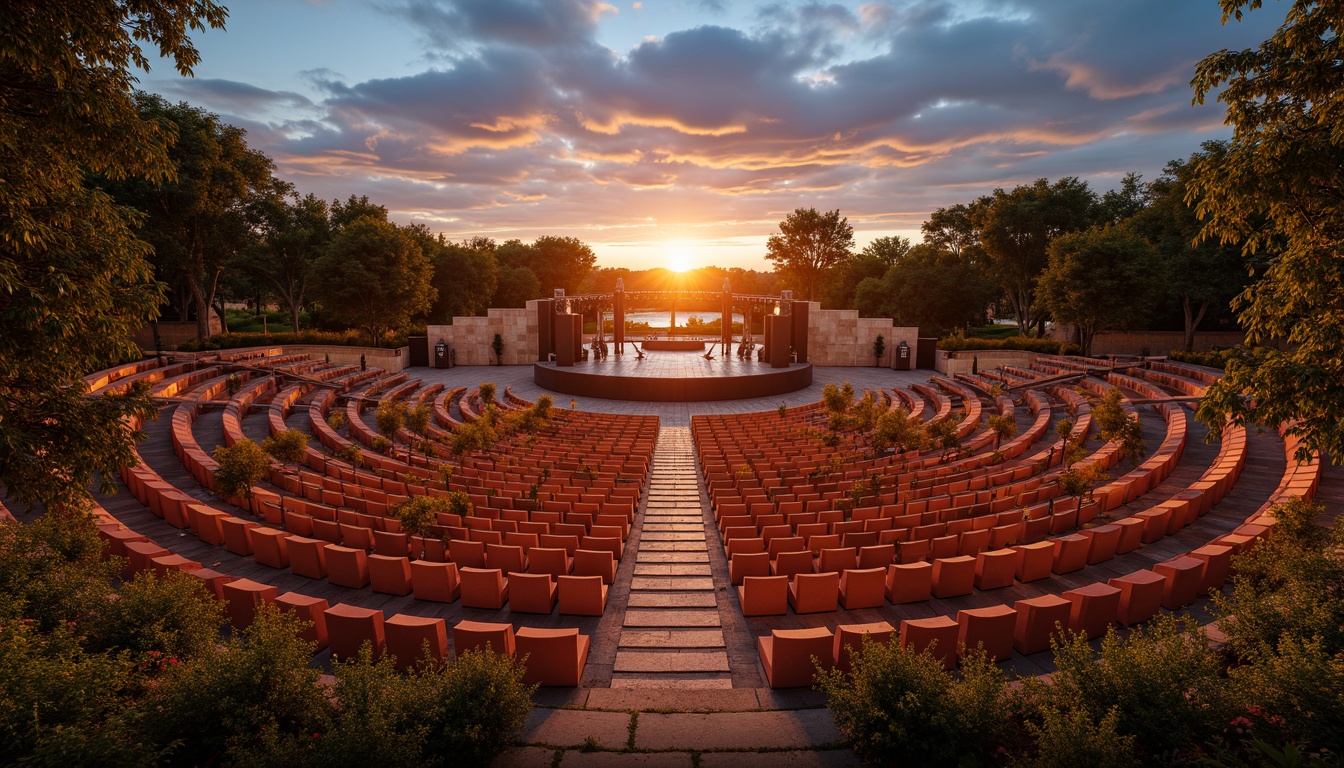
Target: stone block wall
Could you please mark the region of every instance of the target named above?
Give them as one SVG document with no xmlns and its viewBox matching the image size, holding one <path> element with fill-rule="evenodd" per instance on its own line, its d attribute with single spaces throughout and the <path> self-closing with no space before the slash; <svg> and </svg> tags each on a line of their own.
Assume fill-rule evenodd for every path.
<svg viewBox="0 0 1344 768">
<path fill-rule="evenodd" d="M 536 301 L 529 301 L 526 308 L 490 308 L 486 317 L 454 317 L 452 325 L 431 325 L 427 327 L 428 342 L 431 353 L 438 341 L 443 340 L 455 351 L 457 365 L 494 365 L 496 361 L 491 345 L 496 332 L 502 336 L 504 343 L 502 359 L 504 365 L 523 365 L 535 362 L 538 354 L 537 337 Z"/>
<path fill-rule="evenodd" d="M 895 348 L 903 339 L 909 345 L 913 356 L 918 343 L 918 328 L 896 327 L 893 320 L 886 318 L 860 318 L 857 310 L 822 310 L 819 303 L 812 302 L 809 309 L 809 333 L 808 348 L 810 361 L 816 366 L 873 366 L 876 361 L 872 352 L 877 335 L 883 335 L 886 348 L 879 365 L 891 368 Z"/>
</svg>

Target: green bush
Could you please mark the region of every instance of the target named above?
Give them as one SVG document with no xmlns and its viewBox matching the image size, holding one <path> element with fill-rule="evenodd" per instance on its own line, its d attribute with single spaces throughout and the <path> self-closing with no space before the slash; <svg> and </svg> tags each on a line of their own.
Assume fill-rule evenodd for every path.
<svg viewBox="0 0 1344 768">
<path fill-rule="evenodd" d="M 357 445 L 352 443 L 344 446 L 335 452 L 336 457 L 348 463 L 352 466 L 358 468 L 364 466 L 364 461 L 362 449 Z"/>
<path fill-rule="evenodd" d="M 938 349 L 951 351 L 970 350 L 1020 350 L 1053 355 L 1078 355 L 1080 350 L 1076 344 L 1046 339 L 1017 336 L 993 339 L 969 337 L 954 336 L 940 339 L 937 344 Z"/>
<path fill-rule="evenodd" d="M 369 446 L 373 451 L 384 454 L 388 454 L 392 450 L 393 446 L 392 441 L 381 435 L 376 435 L 369 441 Z"/>
<path fill-rule="evenodd" d="M 1270 652 L 1262 653 L 1255 663 L 1234 667 L 1231 672 L 1232 686 L 1239 705 L 1256 734 L 1278 744 L 1293 743 L 1310 750 L 1326 749 L 1337 755 L 1344 751 L 1344 653 L 1328 653 L 1321 638 L 1301 639 L 1286 635 Z"/>
<path fill-rule="evenodd" d="M 328 425 L 334 430 L 338 432 L 346 426 L 347 418 L 344 411 L 333 411 L 327 418 Z"/>
<path fill-rule="evenodd" d="M 116 600 L 108 601 L 90 627 L 90 647 L 101 650 L 126 650 L 151 669 L 174 665 L 211 652 L 217 643 L 224 618 L 222 604 L 207 592 L 199 580 L 178 571 L 171 571 L 161 579 L 152 572 L 141 572 L 132 581 L 122 584 Z"/>
<path fill-rule="evenodd" d="M 308 447 L 309 435 L 303 431 L 291 429 L 285 429 L 270 437 L 265 438 L 261 444 L 262 449 L 268 454 L 280 461 L 289 464 L 301 464 L 306 461 Z"/>
<path fill-rule="evenodd" d="M 220 466 L 213 471 L 217 492 L 224 497 L 235 497 L 250 498 L 253 486 L 267 475 L 271 464 L 271 458 L 260 446 L 248 439 L 241 439 L 231 446 L 219 445 L 211 455 Z"/>
<path fill-rule="evenodd" d="M 178 346 L 178 350 L 187 352 L 267 346 L 312 345 L 351 346 L 369 346 L 369 337 L 361 331 L 352 329 L 345 331 L 324 331 L 306 330 L 296 334 L 289 332 L 263 334 L 259 333 L 238 333 L 216 334 L 203 343 L 192 340 Z M 406 346 L 408 342 L 408 335 L 405 331 L 386 334 L 379 342 L 379 346 L 392 348 Z"/>
<path fill-rule="evenodd" d="M 433 665 L 418 672 L 418 680 L 430 705 L 420 716 L 420 722 L 427 727 L 426 759 L 439 759 L 445 765 L 486 766 L 512 744 L 520 734 L 532 706 L 531 696 L 534 688 L 523 684 L 524 663 L 490 651 L 472 650 L 459 655 L 454 663 Z"/>
<path fill-rule="evenodd" d="M 76 511 L 48 512 L 30 523 L 0 522 L 0 624 L 20 618 L 35 622 L 38 629 L 44 631 L 73 622 L 82 625 L 95 617 L 106 602 L 112 579 L 124 562 L 121 558 L 101 559 L 105 544 L 98 538 L 94 518 L 85 512 Z"/>
<path fill-rule="evenodd" d="M 458 515 L 465 519 L 473 514 L 474 506 L 467 493 L 460 491 L 452 491 L 447 494 L 448 510 L 449 513 Z"/>
<path fill-rule="evenodd" d="M 1131 768 L 1140 764 L 1134 755 L 1134 737 L 1121 735 L 1117 730 L 1119 719 L 1118 711 L 1113 708 L 1097 722 L 1084 712 L 1065 713 L 1050 707 L 1041 710 L 1040 723 L 1028 721 L 1025 725 L 1034 742 L 1033 750 L 1029 755 L 1015 756 L 1012 762 L 1013 768 L 1075 768 L 1080 765 L 1089 768 Z"/>
<path fill-rule="evenodd" d="M 414 496 L 407 500 L 394 505 L 389 511 L 392 516 L 399 520 L 403 531 L 413 535 L 423 535 L 430 527 L 437 524 L 437 513 L 442 512 L 447 513 L 450 509 L 450 504 L 448 500 L 440 497 L 420 496 Z"/>
<path fill-rule="evenodd" d="M 240 753 L 247 754 L 264 735 L 274 739 L 320 733 L 328 717 L 328 697 L 317 684 L 321 670 L 308 666 L 315 647 L 298 636 L 303 624 L 296 618 L 273 607 L 262 605 L 252 626 L 231 638 L 219 651 L 192 659 L 169 670 L 141 704 L 138 721 L 149 744 L 171 749 L 169 764 L 187 766 L 235 762 Z"/>
<path fill-rule="evenodd" d="M 1167 358 L 1173 361 L 1199 365 L 1224 371 L 1229 360 L 1242 356 L 1245 350 L 1238 348 L 1220 348 L 1216 347 L 1206 352 L 1186 352 L 1179 350 L 1173 350 L 1168 353 Z"/>
</svg>

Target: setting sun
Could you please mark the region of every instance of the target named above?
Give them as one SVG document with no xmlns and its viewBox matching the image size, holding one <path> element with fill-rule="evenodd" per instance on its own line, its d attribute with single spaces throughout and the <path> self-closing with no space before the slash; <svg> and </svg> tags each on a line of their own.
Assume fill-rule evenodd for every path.
<svg viewBox="0 0 1344 768">
<path fill-rule="evenodd" d="M 669 246 L 666 255 L 666 267 L 669 271 L 676 272 L 684 272 L 694 268 L 694 259 L 690 246 Z"/>
</svg>

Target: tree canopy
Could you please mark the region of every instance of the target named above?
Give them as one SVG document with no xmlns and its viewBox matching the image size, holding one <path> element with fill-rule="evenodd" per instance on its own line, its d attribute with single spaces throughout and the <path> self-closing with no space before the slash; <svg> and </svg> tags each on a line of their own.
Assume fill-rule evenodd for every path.
<svg viewBox="0 0 1344 768">
<path fill-rule="evenodd" d="M 377 346 L 386 330 L 406 325 L 414 315 L 428 311 L 435 297 L 435 291 L 430 283 L 431 267 L 414 235 L 389 222 L 365 215 L 350 222 L 335 237 L 317 265 L 314 292 L 327 311 L 337 318 L 368 331 L 372 345 Z"/>
<path fill-rule="evenodd" d="M 800 300 L 815 301 L 819 299 L 824 280 L 828 272 L 849 259 L 854 243 L 853 228 L 838 210 L 822 213 L 813 208 L 798 208 L 779 224 L 780 232 L 770 236 L 767 242 L 767 258 L 786 281 L 801 292 Z"/>
<path fill-rule="evenodd" d="M 1270 426 L 1291 423 L 1288 433 L 1302 437 L 1300 458 L 1318 450 L 1344 461 L 1344 306 L 1344 260 L 1339 256 L 1344 233 L 1344 106 L 1338 96 L 1344 89 L 1344 45 L 1339 38 L 1340 14 L 1338 3 L 1294 0 L 1281 27 L 1256 49 L 1217 52 L 1199 62 L 1193 82 L 1197 102 L 1216 92 L 1234 132 L 1225 147 L 1196 158 L 1188 194 L 1204 221 L 1202 237 L 1225 244 L 1244 243 L 1243 256 L 1262 258 L 1261 277 L 1233 302 L 1250 342 L 1286 341 L 1286 352 L 1263 348 L 1228 363 L 1225 377 L 1211 389 L 1198 414 L 1218 434 L 1226 420 Z M 1260 8 L 1260 0 L 1221 0 L 1224 22 Z"/>
<path fill-rule="evenodd" d="M 110 478 L 118 466 L 132 463 L 131 436 L 121 420 L 127 414 L 153 412 L 148 400 L 139 390 L 125 397 L 86 400 L 80 376 L 139 353 L 129 333 L 155 316 L 162 294 L 148 263 L 149 247 L 134 235 L 135 215 L 86 183 L 88 172 L 110 179 L 145 178 L 155 182 L 170 179 L 174 171 L 167 150 L 173 136 L 166 126 L 141 118 L 131 92 L 137 68 L 146 70 L 155 54 L 171 62 L 181 75 L 189 75 L 200 58 L 187 33 L 224 24 L 226 9 L 211 0 L 147 0 L 132 2 L 99 1 L 76 3 L 9 2 L 0 16 L 0 180 L 0 364 L 0 485 L 21 503 L 76 504 L 85 498 L 94 471 Z"/>
<path fill-rule="evenodd" d="M 1040 303 L 1058 322 L 1073 325 L 1078 329 L 1083 355 L 1089 354 L 1095 333 L 1104 329 L 1123 328 L 1146 315 L 1161 288 L 1157 257 L 1149 243 L 1127 226 L 1108 224 L 1081 232 L 1063 234 L 1054 239 L 1049 248 L 1049 264 L 1040 276 L 1037 289 Z"/>
</svg>

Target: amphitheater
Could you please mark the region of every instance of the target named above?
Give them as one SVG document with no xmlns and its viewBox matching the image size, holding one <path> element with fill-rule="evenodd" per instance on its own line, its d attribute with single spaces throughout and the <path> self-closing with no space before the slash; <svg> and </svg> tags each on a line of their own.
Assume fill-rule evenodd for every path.
<svg viewBox="0 0 1344 768">
<path fill-rule="evenodd" d="M 101 533 L 131 569 L 181 569 L 198 577 L 224 601 L 234 625 L 246 626 L 258 601 L 274 602 L 312 620 L 320 666 L 368 641 L 402 659 L 428 639 L 436 654 L 488 640 L 529 657 L 529 675 L 542 685 L 522 744 L 498 764 L 551 765 L 562 747 L 564 765 L 609 763 L 620 757 L 656 765 L 852 765 L 817 692 L 809 689 L 809 656 L 846 663 L 842 642 L 865 632 L 937 651 L 955 665 L 957 648 L 978 644 L 1019 673 L 1049 672 L 1048 632 L 1057 621 L 1094 636 L 1176 609 L 1201 613 L 1208 591 L 1225 583 L 1231 558 L 1271 528 L 1270 505 L 1291 496 L 1316 496 L 1337 509 L 1344 483 L 1334 470 L 1291 460 L 1296 446 L 1274 433 L 1232 427 L 1213 445 L 1192 415 L 1196 398 L 1218 372 L 1157 359 L 1130 362 L 1039 356 L 1029 365 L 946 378 L 924 370 L 819 366 L 810 387 L 777 397 L 689 403 L 557 398 L 549 426 L 458 458 L 446 448 L 450 433 L 479 416 L 481 382 L 494 382 L 503 409 L 526 407 L 542 395 L 529 366 L 381 369 L 333 362 L 302 348 L 262 348 L 151 359 L 89 376 L 93 393 L 115 392 L 144 380 L 163 404 L 159 419 L 144 423 L 139 465 L 122 471 L 116 496 L 95 498 Z M 826 418 L 819 397 L 825 384 L 846 381 L 927 423 L 951 418 L 963 443 L 955 457 L 935 451 L 875 457 L 861 436 L 826 449 L 815 439 Z M 1085 440 L 1086 462 L 1107 468 L 1107 477 L 1084 499 L 1061 495 L 1059 420 L 1073 413 L 1073 439 L 1089 433 L 1089 398 L 1116 387 L 1141 421 L 1146 448 L 1141 459 L 1121 463 L 1117 445 Z M 275 465 L 247 500 L 213 493 L 214 448 L 246 438 L 257 442 L 284 428 L 310 434 L 306 465 Z M 441 515 L 430 536 L 408 536 L 387 509 L 410 495 L 466 491 L 475 507 L 472 516 Z M 389 399 L 431 405 L 430 448 L 403 429 L 390 453 L 375 452 L 374 406 Z M 989 414 L 1011 414 L 1017 434 L 1000 442 L 985 424 Z M 335 457 L 352 444 L 362 453 L 362 468 Z M 329 418 L 339 411 L 349 422 L 338 431 Z"/>
</svg>

